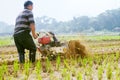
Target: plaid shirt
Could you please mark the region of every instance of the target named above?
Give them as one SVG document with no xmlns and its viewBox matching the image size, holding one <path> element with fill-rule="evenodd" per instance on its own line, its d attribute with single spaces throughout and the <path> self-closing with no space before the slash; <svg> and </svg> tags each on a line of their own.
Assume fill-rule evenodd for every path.
<svg viewBox="0 0 120 80">
<path fill-rule="evenodd" d="M 14 34 L 16 34 L 26 31 L 26 30 L 31 31 L 30 26 L 31 23 L 35 23 L 34 20 L 33 14 L 31 10 L 25 9 L 24 11 L 20 13 L 18 17 L 16 18 L 16 22 L 15 27 Z"/>
</svg>

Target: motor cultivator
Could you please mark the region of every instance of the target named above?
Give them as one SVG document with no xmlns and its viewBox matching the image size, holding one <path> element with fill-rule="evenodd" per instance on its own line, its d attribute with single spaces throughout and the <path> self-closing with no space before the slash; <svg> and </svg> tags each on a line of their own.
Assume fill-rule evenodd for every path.
<svg viewBox="0 0 120 80">
<path fill-rule="evenodd" d="M 59 56 L 64 58 L 65 57 L 72 57 L 70 56 L 74 57 L 78 57 L 79 56 L 84 57 L 88 52 L 85 46 L 86 45 L 81 44 L 83 43 L 79 41 L 81 40 L 71 40 L 67 42 L 61 42 L 57 39 L 55 34 L 52 32 L 39 32 L 38 35 L 39 35 L 38 42 L 38 46 L 37 44 L 39 52 L 42 54 L 42 57 L 47 57 L 52 60 L 55 59 L 56 59 L 57 56 L 59 55 Z"/>
<path fill-rule="evenodd" d="M 38 50 L 42 55 L 42 57 L 47 57 L 52 60 L 53 58 L 54 60 L 57 56 L 62 54 L 63 55 L 65 53 L 64 50 L 67 46 L 67 44 L 65 43 L 60 42 L 56 37 L 56 35 L 52 32 L 40 32 L 38 33 L 37 46 Z"/>
</svg>

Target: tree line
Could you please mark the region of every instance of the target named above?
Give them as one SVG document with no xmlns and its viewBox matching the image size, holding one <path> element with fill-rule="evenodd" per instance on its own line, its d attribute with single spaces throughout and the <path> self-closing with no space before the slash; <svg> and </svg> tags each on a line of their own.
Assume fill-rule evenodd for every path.
<svg viewBox="0 0 120 80">
<path fill-rule="evenodd" d="M 46 16 L 40 17 L 41 18 L 36 18 L 37 28 L 37 30 L 41 30 L 45 31 L 44 30 L 57 32 L 60 33 L 73 33 L 86 32 L 101 31 L 105 31 L 120 32 L 120 7 L 119 9 L 109 10 L 106 11 L 102 13 L 95 17 L 91 17 L 85 16 L 75 17 L 71 20 L 66 22 L 59 22 L 54 19 L 55 18 L 50 18 Z"/>
<path fill-rule="evenodd" d="M 109 10 L 106 11 L 102 13 L 95 17 L 82 16 L 78 17 L 73 17 L 73 19 L 68 21 L 62 22 L 64 21 L 57 21 L 56 19 L 45 16 L 35 18 L 36 26 L 37 31 L 52 31 L 58 33 L 79 33 L 86 32 L 86 33 L 97 31 L 105 31 L 116 32 L 120 32 L 120 7 L 119 9 Z M 14 25 L 7 25 L 6 23 L 0 22 L 0 33 L 11 33 L 15 30 L 12 29 L 14 29 Z"/>
</svg>

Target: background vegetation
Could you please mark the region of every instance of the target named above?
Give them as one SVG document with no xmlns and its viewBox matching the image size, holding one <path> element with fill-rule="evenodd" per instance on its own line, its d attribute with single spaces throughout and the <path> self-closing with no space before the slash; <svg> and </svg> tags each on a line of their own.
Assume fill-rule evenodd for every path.
<svg viewBox="0 0 120 80">
<path fill-rule="evenodd" d="M 36 21 L 37 32 L 38 31 L 52 31 L 60 34 L 61 33 L 88 33 L 92 32 L 92 33 L 96 31 L 111 32 L 118 32 L 119 34 L 120 30 L 120 17 L 119 12 L 120 14 L 120 7 L 119 9 L 109 10 L 106 11 L 102 13 L 95 17 L 91 17 L 85 16 L 75 17 L 71 20 L 66 22 L 61 22 L 63 21 L 58 22 L 56 19 L 45 16 L 39 17 L 35 19 Z M 13 25 L 9 25 L 3 22 L 0 22 L 0 33 L 9 33 L 13 33 L 14 27 Z M 4 34 L 0 34 L 2 35 Z"/>
</svg>

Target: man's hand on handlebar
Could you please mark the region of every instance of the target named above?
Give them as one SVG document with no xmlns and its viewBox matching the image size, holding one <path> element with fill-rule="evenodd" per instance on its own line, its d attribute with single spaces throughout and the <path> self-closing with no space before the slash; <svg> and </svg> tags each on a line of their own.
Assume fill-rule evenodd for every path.
<svg viewBox="0 0 120 80">
<path fill-rule="evenodd" d="M 38 38 L 38 34 L 37 33 L 33 35 L 33 38 L 36 39 Z"/>
</svg>

